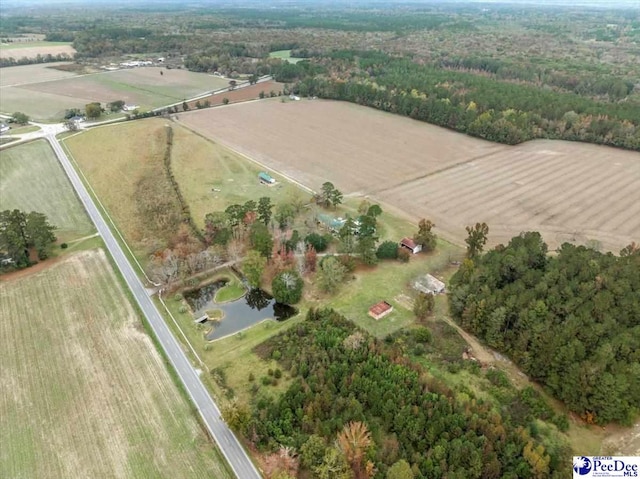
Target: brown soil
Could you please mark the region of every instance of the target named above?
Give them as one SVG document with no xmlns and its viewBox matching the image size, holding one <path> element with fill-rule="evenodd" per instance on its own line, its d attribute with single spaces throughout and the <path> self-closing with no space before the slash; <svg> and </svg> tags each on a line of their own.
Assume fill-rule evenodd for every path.
<svg viewBox="0 0 640 479">
<path fill-rule="evenodd" d="M 36 58 L 38 54 L 44 56 L 48 54 L 54 55 L 63 54 L 63 53 L 68 55 L 72 58 L 76 51 L 71 45 L 60 45 L 58 46 L 40 46 L 16 48 L 6 48 L 0 49 L 0 58 L 4 59 L 13 57 L 14 59 L 27 58 Z"/>
<path fill-rule="evenodd" d="M 0 276 L 0 282 L 16 280 L 39 272 L 44 270 L 50 267 L 64 259 L 64 256 L 60 256 L 58 257 L 52 258 L 42 261 L 40 261 L 36 264 L 30 267 L 23 269 L 5 273 Z"/>
<path fill-rule="evenodd" d="M 284 84 L 273 81 L 268 81 L 231 91 L 215 94 L 199 100 L 201 104 L 208 100 L 212 106 L 222 105 L 224 98 L 228 99 L 230 103 L 236 103 L 259 98 L 260 92 L 264 92 L 268 96 L 272 90 L 277 93 L 283 90 Z M 189 102 L 189 106 L 192 110 L 196 108 L 196 102 Z"/>
</svg>

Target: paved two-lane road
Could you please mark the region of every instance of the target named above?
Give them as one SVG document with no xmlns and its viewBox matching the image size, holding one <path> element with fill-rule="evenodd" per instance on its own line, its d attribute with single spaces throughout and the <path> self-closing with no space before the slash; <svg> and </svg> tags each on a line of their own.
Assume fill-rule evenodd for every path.
<svg viewBox="0 0 640 479">
<path fill-rule="evenodd" d="M 222 420 L 220 412 L 191 364 L 149 296 L 107 224 L 103 218 L 67 156 L 53 134 L 46 136 L 90 217 L 104 241 L 109 251 L 168 358 L 198 410 L 207 428 L 235 474 L 240 479 L 261 479 L 260 475 L 236 437 Z"/>
</svg>

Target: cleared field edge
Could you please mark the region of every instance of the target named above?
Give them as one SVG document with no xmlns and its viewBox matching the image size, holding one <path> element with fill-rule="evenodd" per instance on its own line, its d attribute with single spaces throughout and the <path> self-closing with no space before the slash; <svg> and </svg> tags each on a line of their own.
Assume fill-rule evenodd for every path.
<svg viewBox="0 0 640 479">
<path fill-rule="evenodd" d="M 36 188 L 35 184 L 23 189 L 37 192 L 42 190 L 45 195 L 50 191 L 56 191 L 61 194 L 60 189 L 63 189 L 68 200 L 73 199 L 68 205 L 56 205 L 58 209 L 65 207 L 74 209 L 74 219 L 77 223 L 78 228 L 59 228 L 63 231 L 67 231 L 71 233 L 69 240 L 77 239 L 74 235 L 81 237 L 94 233 L 96 230 L 72 185 L 59 162 L 53 150 L 47 141 L 43 139 L 37 139 L 15 145 L 10 144 L 0 151 L 0 166 L 3 161 L 9 161 L 11 153 L 19 149 L 38 148 L 45 150 L 49 153 L 43 157 L 38 156 L 34 161 L 51 163 L 51 172 L 60 180 L 54 180 L 51 176 L 44 181 L 48 182 L 41 188 Z M 47 214 L 51 223 L 55 226 L 61 227 L 56 222 L 57 215 L 51 215 L 46 200 L 43 204 L 45 208 L 33 207 L 26 207 L 29 211 L 34 210 Z M 6 198 L 4 191 L 0 201 L 0 208 L 4 210 Z M 5 175 L 0 175 L 0 184 L 6 179 Z M 34 172 L 39 170 L 30 165 Z M 21 159 L 15 159 L 15 163 Z M 23 174 L 27 174 L 26 170 Z"/>
<path fill-rule="evenodd" d="M 136 468 L 125 473 L 123 468 L 111 469 L 107 463 L 109 475 L 114 474 L 110 477 L 132 477 L 131 475 L 150 478 L 151 470 L 156 471 L 151 474 L 155 477 L 177 477 L 173 474 L 179 473 L 178 477 L 201 477 L 203 472 L 216 473 L 214 477 L 229 478 L 233 477 L 230 473 L 216 446 L 209 439 L 201 426 L 198 426 L 198 416 L 194 414 L 193 408 L 176 381 L 171 369 L 166 369 L 166 360 L 156 346 L 153 336 L 136 330 L 135 324 L 142 318 L 134 301 L 133 302 L 121 276 L 111 263 L 109 253 L 102 249 L 94 249 L 76 253 L 68 257 L 47 269 L 36 273 L 29 277 L 25 277 L 11 281 L 0 283 L 0 297 L 6 298 L 0 306 L 0 312 L 10 304 L 7 300 L 8 289 L 23 287 L 33 288 L 40 294 L 45 294 L 44 301 L 39 302 L 37 307 L 29 310 L 28 314 L 32 320 L 38 318 L 33 315 L 43 308 L 47 310 L 46 318 L 51 320 L 52 313 L 55 319 L 56 310 L 45 304 L 47 300 L 52 301 L 58 296 L 77 298 L 69 301 L 79 301 L 79 296 L 85 297 L 84 289 L 89 288 L 90 295 L 99 295 L 92 301 L 82 301 L 81 311 L 76 310 L 71 302 L 55 300 L 57 306 L 65 310 L 71 307 L 73 312 L 62 317 L 69 321 L 80 320 L 84 318 L 90 321 L 99 320 L 102 316 L 87 315 L 85 309 L 93 311 L 95 307 L 103 310 L 105 315 L 111 315 L 113 319 L 106 324 L 106 328 L 119 328 L 111 332 L 118 334 L 125 334 L 133 340 L 139 342 L 146 343 L 144 349 L 148 358 L 141 357 L 137 359 L 130 358 L 134 351 L 141 351 L 137 348 L 127 348 L 128 354 L 114 353 L 117 362 L 126 357 L 127 364 L 133 364 L 133 361 L 142 360 L 157 372 L 141 382 L 152 381 L 159 385 L 164 383 L 163 390 L 155 392 L 136 388 L 129 393 L 137 398 L 141 396 L 152 401 L 156 408 L 164 404 L 174 403 L 174 407 L 166 409 L 170 414 L 161 419 L 163 423 L 168 425 L 167 420 L 186 433 L 186 424 L 180 421 L 176 422 L 179 416 L 189 418 L 191 423 L 190 430 L 193 438 L 200 438 L 189 447 L 186 442 L 175 442 L 172 435 L 166 436 L 157 434 L 149 435 L 145 434 L 138 439 L 138 434 L 152 422 L 142 420 L 135 414 L 135 419 L 126 423 L 113 422 L 107 413 L 115 411 L 119 414 L 121 410 L 132 411 L 137 411 L 136 402 L 125 401 L 115 404 L 107 411 L 101 406 L 100 420 L 96 415 L 84 418 L 84 408 L 76 408 L 74 401 L 65 400 L 60 407 L 70 408 L 70 413 L 76 416 L 80 415 L 80 419 L 69 422 L 65 425 L 66 431 L 72 434 L 72 438 L 60 438 L 53 434 L 43 438 L 47 447 L 58 448 L 50 450 L 62 461 L 66 450 L 59 448 L 66 444 L 65 439 L 73 442 L 84 433 L 88 432 L 92 434 L 98 433 L 95 428 L 88 428 L 86 422 L 83 429 L 80 423 L 88 421 L 103 424 L 102 429 L 106 433 L 108 427 L 110 432 L 101 440 L 123 432 L 122 427 L 128 427 L 127 440 L 117 445 L 119 451 L 128 440 L 129 446 L 133 448 L 126 455 L 128 467 Z M 24 321 L 23 315 L 15 313 L 5 318 L 20 318 L 18 324 L 28 331 L 32 340 L 50 331 L 57 331 L 58 342 L 63 348 L 63 356 L 74 350 L 75 346 L 73 339 L 75 333 L 80 338 L 86 334 L 90 334 L 91 329 L 78 323 L 69 335 L 64 332 L 64 326 L 61 331 L 58 322 L 54 321 L 43 322 L 40 328 L 32 326 L 33 321 L 28 322 Z M 60 389 L 48 389 L 48 393 L 44 395 L 38 395 L 38 399 L 46 403 L 47 407 L 36 409 L 41 413 L 53 414 L 51 408 L 51 401 L 48 396 L 55 393 L 54 400 L 61 394 L 67 396 L 75 391 L 68 388 Z M 0 451 L 0 471 L 7 467 L 9 472 L 5 477 L 24 477 L 17 474 L 6 455 L 12 449 L 15 453 L 15 448 L 6 447 Z M 157 461 L 168 461 L 175 465 L 175 461 L 184 461 L 188 457 L 192 457 L 181 466 L 179 470 L 174 470 L 165 476 L 166 471 L 160 472 Z M 43 368 L 29 368 L 29 378 L 40 371 L 46 371 L 48 381 L 50 375 L 56 371 L 53 359 Z M 63 477 L 71 472 L 66 468 L 78 466 L 77 462 L 79 451 L 75 449 L 75 461 L 64 462 L 63 469 L 59 469 L 54 477 Z M 67 270 L 72 270 L 66 276 L 69 281 L 73 281 L 77 286 L 72 288 L 56 279 L 54 284 L 49 279 Z M 118 388 L 118 383 L 110 382 L 107 393 L 96 400 L 100 404 L 114 395 L 114 390 Z M 93 375 L 81 374 L 74 370 L 70 375 L 77 378 L 72 381 L 84 383 L 93 381 Z M 23 348 L 28 358 L 35 358 L 47 352 L 41 348 L 28 348 Z M 105 444 L 95 444 L 95 455 L 102 459 L 94 462 L 104 464 Z M 59 419 L 59 413 L 54 413 L 55 417 L 39 424 L 39 428 L 53 426 Z M 37 461 L 40 468 L 45 467 L 49 474 L 54 474 L 51 468 L 55 466 L 52 461 Z M 108 361 L 108 354 L 103 348 L 101 356 L 95 358 L 100 362 L 112 364 Z M 0 383 L 6 384 L 7 363 L 3 361 L 5 367 L 0 373 Z M 180 450 L 169 451 L 165 449 L 156 450 L 157 446 L 168 445 L 167 440 L 172 444 L 171 449 L 179 448 Z M 93 328 L 98 328 L 97 335 L 106 337 L 103 326 L 94 324 Z M 47 294 L 46 286 L 37 286 L 44 281 L 50 283 L 50 287 L 54 288 L 52 293 Z M 142 447 L 154 448 L 152 453 L 140 455 Z M 95 341 L 90 335 L 87 339 L 89 344 L 94 344 L 91 348 L 92 354 L 95 349 Z M 29 307 L 22 300 L 17 303 L 10 303 L 25 309 Z M 132 385 L 141 381 L 129 377 L 125 382 Z M 106 309 L 106 304 L 115 300 L 117 307 Z M 42 345 L 49 347 L 56 338 L 51 339 L 52 334 L 48 334 L 50 340 Z M 63 376 L 67 377 L 66 373 L 69 362 L 63 362 Z M 99 367 L 99 377 L 104 374 L 103 370 L 108 368 L 97 365 L 91 367 Z M 14 416 L 0 414 L 0 419 L 10 420 Z M 128 297 L 129 301 L 116 300 L 123 295 Z M 11 322 L 3 321 L 5 327 L 9 327 Z M 33 450 L 27 460 L 39 451 Z M 146 447 L 139 443 L 139 440 L 146 441 Z M 180 401 L 184 401 L 182 406 L 175 407 Z M 155 414 L 154 418 L 159 419 L 162 415 Z M 169 432 L 162 425 L 165 435 Z M 12 347 L 4 351 L 11 353 Z M 28 430 L 25 434 L 30 434 L 34 431 Z M 57 359 L 61 356 L 57 354 L 53 357 Z M 109 339 L 99 340 L 106 343 Z M 35 415 L 28 412 L 30 418 Z M 36 477 L 28 473 L 27 477 Z M 143 472 L 139 467 L 146 467 Z M 127 330 L 123 333 L 122 326 Z M 80 268 L 77 263 L 83 263 Z M 211 449 L 210 453 L 204 449 Z M 85 442 L 91 443 L 91 439 Z M 29 444 L 33 448 L 35 444 Z M 96 466 L 92 462 L 91 467 Z M 96 388 L 91 386 L 92 391 Z M 104 470 L 101 474 L 108 472 Z M 6 334 L 1 335 L 6 338 Z M 22 406 L 20 410 L 25 410 Z"/>
<path fill-rule="evenodd" d="M 204 434 L 214 450 L 216 457 L 216 462 L 222 466 L 223 470 L 229 478 L 233 478 L 233 474 L 229 465 L 221 453 L 215 440 L 211 437 L 185 387 L 172 365 L 143 313 L 140 308 L 131 291 L 127 286 L 125 280 L 112 257 L 103 245 L 103 249 L 114 273 L 130 305 L 135 311 L 137 316 L 140 320 L 145 332 L 153 343 L 154 348 L 159 355 L 166 370 L 180 394 L 182 398 L 189 407 L 191 414 L 197 422 L 201 431 Z M 158 308 L 170 329 L 173 329 L 171 323 L 167 321 L 167 317 L 162 308 Z M 160 293 L 152 295 L 154 303 L 162 302 Z M 165 305 L 166 313 L 171 313 Z M 191 353 L 187 350 L 185 350 L 188 356 Z M 191 360 L 195 365 L 194 356 Z M 199 359 L 196 353 L 195 357 Z"/>
<path fill-rule="evenodd" d="M 72 164 L 100 212 L 106 220 L 116 239 L 121 246 L 130 263 L 134 264 L 138 272 L 138 277 L 143 277 L 148 284 L 156 286 L 154 282 L 150 280 L 142 266 L 117 227 L 114 221 L 106 208 L 102 203 L 74 157 L 70 149 L 64 141 L 85 132 L 80 132 L 73 135 L 69 136 L 59 141 L 60 144 L 69 158 Z M 105 125 L 101 127 L 108 127 L 113 125 Z"/>
<path fill-rule="evenodd" d="M 216 138 L 212 138 L 201 132 L 196 128 L 190 126 L 176 119 L 176 123 L 187 130 L 209 142 L 216 144 L 216 143 L 251 163 L 258 166 L 263 169 L 277 174 L 307 193 L 314 194 L 315 192 L 313 189 L 298 181 L 281 171 L 267 164 L 262 162 L 243 152 L 238 150 L 231 145 L 224 142 Z"/>
</svg>

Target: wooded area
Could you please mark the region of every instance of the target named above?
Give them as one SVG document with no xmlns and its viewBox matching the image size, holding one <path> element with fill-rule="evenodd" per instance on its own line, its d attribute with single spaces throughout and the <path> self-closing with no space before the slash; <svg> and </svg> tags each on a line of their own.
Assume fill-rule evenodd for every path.
<svg viewBox="0 0 640 479">
<path fill-rule="evenodd" d="M 287 391 L 277 399 L 260 394 L 255 398 L 252 415 L 233 424 L 260 447 L 269 451 L 288 446 L 300 452 L 300 467 L 312 471 L 312 477 L 335 477 L 383 478 L 394 465 L 403 460 L 407 461 L 416 477 L 440 478 L 559 477 L 563 475 L 569 453 L 562 444 L 546 445 L 506 409 L 501 412 L 480 398 L 460 396 L 440 381 L 429 376 L 403 353 L 401 348 L 387 345 L 355 327 L 353 323 L 332 310 L 311 310 L 304 322 L 274 337 L 256 349 L 262 358 L 276 358 L 294 379 Z M 344 436 L 362 439 L 350 441 L 351 447 L 343 447 Z M 333 445 L 337 433 L 337 446 Z"/>
<path fill-rule="evenodd" d="M 29 252 L 32 247 L 37 253 L 38 259 L 43 260 L 49 257 L 49 247 L 56 239 L 54 232 L 55 226 L 50 225 L 47 218 L 44 214 L 32 211 L 28 213 L 15 209 L 0 212 L 0 256 L 2 260 L 0 270 L 11 269 L 21 269 L 32 265 Z"/>
<path fill-rule="evenodd" d="M 541 383 L 570 409 L 589 422 L 601 424 L 613 421 L 629 424 L 638 413 L 640 402 L 640 249 L 633 244 L 621 252 L 621 256 L 600 253 L 582 246 L 564 244 L 555 255 L 547 256 L 547 247 L 538 233 L 530 232 L 513 238 L 507 246 L 500 246 L 473 260 L 466 260 L 451 281 L 450 311 L 464 328 L 486 341 L 488 345 L 507 354 L 533 379 Z"/>
</svg>

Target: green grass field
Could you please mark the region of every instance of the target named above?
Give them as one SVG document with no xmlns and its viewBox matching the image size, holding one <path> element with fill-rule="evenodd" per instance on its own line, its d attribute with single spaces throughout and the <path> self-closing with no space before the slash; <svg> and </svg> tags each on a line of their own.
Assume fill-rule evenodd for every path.
<svg viewBox="0 0 640 479">
<path fill-rule="evenodd" d="M 68 256 L 45 270 L 0 284 L 0 363 L 0 380 L 3 390 L 0 402 L 0 477 L 13 478 L 106 477 L 121 478 L 232 477 L 220 456 L 201 429 L 190 406 L 175 384 L 153 343 L 144 330 L 104 252 L 95 249 Z"/>
<path fill-rule="evenodd" d="M 12 127 L 10 131 L 6 134 L 12 135 L 27 134 L 25 133 L 35 132 L 40 130 L 40 127 L 33 125 L 25 125 L 27 126 L 22 126 Z"/>
<path fill-rule="evenodd" d="M 33 119 L 37 121 L 59 121 L 64 117 L 65 110 L 73 108 L 83 109 L 88 102 L 83 98 L 64 97 L 64 96 L 46 93 L 35 93 L 32 91 L 18 87 L 3 87 L 1 91 L 2 99 L 1 111 L 6 114 L 10 115 L 16 111 L 20 111 L 26 113 Z M 13 68 L 22 68 L 20 67 L 10 67 Z"/>
<path fill-rule="evenodd" d="M 60 241 L 67 241 L 90 234 L 95 230 L 72 188 L 66 176 L 48 143 L 42 139 L 0 151 L 0 210 L 17 208 L 28 212 L 35 211 L 45 213 L 51 224 L 58 227 L 56 234 Z"/>
<path fill-rule="evenodd" d="M 267 186 L 259 182 L 258 173 L 264 169 L 224 146 L 198 136 L 186 128 L 177 126 L 174 130 L 174 142 L 172 158 L 172 169 L 184 197 L 189 205 L 193 219 L 199 227 L 204 227 L 205 214 L 216 211 L 224 211 L 227 206 L 236 203 L 242 204 L 251 199 L 257 202 L 260 197 L 265 196 L 270 197 L 274 205 L 295 197 L 307 199 L 311 196 L 306 192 L 277 174 L 271 175 L 279 182 L 273 186 Z"/>
<path fill-rule="evenodd" d="M 71 45 L 71 42 L 60 42 L 38 41 L 34 41 L 30 42 L 20 42 L 0 43 L 0 50 L 7 50 L 27 48 L 42 47 L 51 47 Z"/>
<path fill-rule="evenodd" d="M 452 275 L 453 270 L 449 265 L 452 259 L 459 259 L 463 254 L 461 249 L 441 241 L 434 253 L 414 255 L 409 263 L 401 263 L 397 261 L 384 261 L 373 267 L 356 270 L 352 279 L 345 283 L 336 295 L 328 297 L 321 295 L 316 296 L 317 306 L 327 306 L 335 309 L 361 327 L 377 337 L 381 338 L 397 330 L 412 324 L 416 320 L 412 311 L 412 300 L 416 293 L 411 286 L 411 282 L 419 276 L 429 273 L 439 277 Z M 370 307 L 384 299 L 395 308 L 390 314 L 378 320 L 372 318 L 367 314 Z M 447 298 L 439 297 L 438 302 L 444 302 Z"/>
<path fill-rule="evenodd" d="M 277 58 L 285 60 L 290 63 L 294 64 L 300 61 L 306 60 L 306 58 L 298 57 L 291 57 L 291 50 L 281 50 L 275 51 L 269 53 L 269 58 Z"/>
</svg>

